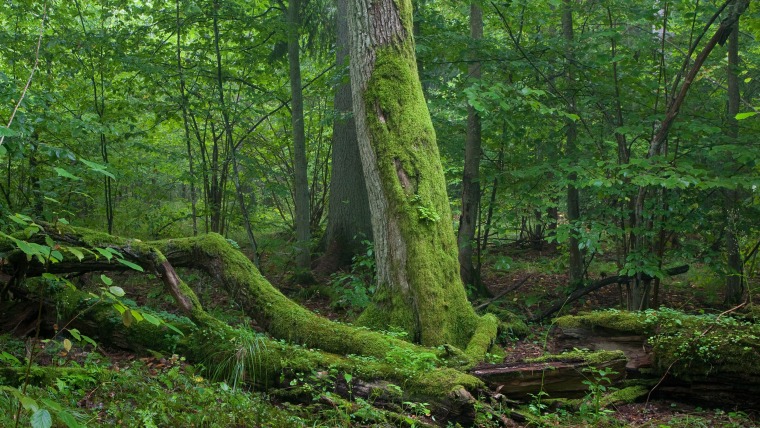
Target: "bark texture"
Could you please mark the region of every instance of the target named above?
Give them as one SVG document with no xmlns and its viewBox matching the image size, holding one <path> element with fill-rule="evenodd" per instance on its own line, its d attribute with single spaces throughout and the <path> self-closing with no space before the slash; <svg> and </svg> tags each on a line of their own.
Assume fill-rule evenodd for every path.
<svg viewBox="0 0 760 428">
<path fill-rule="evenodd" d="M 311 262 L 310 251 L 310 201 L 309 196 L 304 121 L 302 85 L 300 66 L 300 46 L 299 42 L 300 10 L 300 0 L 290 0 L 287 8 L 288 36 L 288 54 L 291 94 L 291 119 L 293 136 L 295 204 L 296 256 L 296 264 L 302 271 L 309 271 Z"/>
<path fill-rule="evenodd" d="M 412 34 L 412 8 L 410 0 L 358 0 L 351 3 L 349 26 L 351 38 L 351 77 L 354 109 L 359 145 L 369 197 L 377 264 L 378 288 L 373 303 L 361 316 L 359 322 L 382 329 L 399 328 L 408 333 L 411 339 L 425 345 L 453 344 L 462 347 L 466 345 L 478 326 L 479 321 L 468 301 L 460 278 L 457 247 L 435 135 L 417 71 Z"/>
<path fill-rule="evenodd" d="M 739 248 L 737 223 L 739 219 L 738 209 L 739 189 L 725 191 L 725 205 L 727 217 L 726 235 L 727 268 L 725 298 L 725 303 L 730 304 L 735 304 L 741 301 L 744 289 L 743 263 Z M 727 117 L 729 126 L 728 135 L 735 142 L 739 135 L 739 125 L 735 117 L 739 112 L 740 95 L 738 70 L 739 64 L 739 21 L 738 19 L 728 39 L 728 108 Z"/>
<path fill-rule="evenodd" d="M 580 217 L 580 200 L 579 191 L 574 184 L 577 177 L 576 173 L 571 173 L 569 177 L 570 183 L 567 188 L 567 219 L 570 224 L 571 230 L 568 241 L 569 261 L 568 272 L 570 285 L 576 287 L 582 285 L 583 281 L 584 266 L 583 255 L 579 247 L 578 224 Z M 573 13 L 571 0 L 563 0 L 562 11 L 562 28 L 566 46 L 565 53 L 565 78 L 567 85 L 568 110 L 572 112 L 576 111 L 573 64 L 575 64 L 574 51 Z M 566 146 L 566 155 L 574 165 L 577 154 L 576 142 L 578 133 L 576 124 L 574 120 L 568 119 L 565 124 Z"/>
<path fill-rule="evenodd" d="M 363 251 L 362 240 L 372 240 L 371 216 L 356 134 L 356 128 L 353 116 L 352 99 L 350 81 L 344 81 L 337 86 L 334 101 L 335 117 L 333 131 L 332 170 L 330 185 L 328 223 L 325 235 L 325 254 L 321 259 L 319 271 L 329 273 L 351 263 L 353 256 Z M 348 30 L 348 0 L 338 0 L 336 62 L 339 69 L 347 65 L 349 37 Z"/>
<path fill-rule="evenodd" d="M 464 284 L 475 286 L 479 295 L 489 295 L 488 289 L 484 287 L 479 277 L 479 273 L 475 268 L 473 262 L 473 247 L 480 206 L 480 182 L 479 171 L 481 152 L 481 119 L 479 114 L 472 105 L 468 105 L 468 115 L 465 142 L 464 167 L 462 181 L 462 210 L 457 238 L 459 254 L 460 276 Z M 478 43 L 483 37 L 483 12 L 479 5 L 473 1 L 470 6 L 470 16 L 471 38 L 473 43 Z M 479 80 L 481 76 L 481 65 L 479 61 L 473 61 L 468 68 L 469 79 Z M 472 52 L 478 52 L 476 48 Z"/>
</svg>

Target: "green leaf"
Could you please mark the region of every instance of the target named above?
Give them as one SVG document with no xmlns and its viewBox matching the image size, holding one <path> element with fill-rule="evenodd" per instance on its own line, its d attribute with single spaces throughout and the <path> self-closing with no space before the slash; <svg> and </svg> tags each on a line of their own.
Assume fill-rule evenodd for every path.
<svg viewBox="0 0 760 428">
<path fill-rule="evenodd" d="M 66 250 L 70 252 L 72 254 L 80 261 L 82 261 L 84 257 L 84 256 L 83 252 L 76 248 L 71 247 L 67 247 Z"/>
<path fill-rule="evenodd" d="M 182 336 L 184 336 L 184 333 L 180 330 L 174 326 L 168 323 L 164 324 L 171 330 L 177 333 Z"/>
<path fill-rule="evenodd" d="M 78 329 L 70 329 L 69 332 L 73 338 L 77 340 L 78 341 L 82 339 L 80 332 L 79 333 Z"/>
<path fill-rule="evenodd" d="M 97 348 L 97 344 L 93 339 L 88 336 L 84 336 L 83 334 L 82 338 L 84 342 L 91 344 L 94 350 L 95 349 Z"/>
<path fill-rule="evenodd" d="M 102 274 L 100 278 L 101 278 L 102 282 L 107 286 L 111 286 L 113 283 L 112 279 L 111 279 L 107 276 L 104 274 Z"/>
<path fill-rule="evenodd" d="M 40 400 L 43 405 L 48 408 L 56 412 L 58 412 L 62 411 L 62 406 L 57 402 L 49 399 L 41 398 Z"/>
<path fill-rule="evenodd" d="M 113 254 L 105 249 L 96 247 L 95 250 L 102 255 L 108 260 L 110 261 L 113 257 Z"/>
<path fill-rule="evenodd" d="M 122 320 L 123 324 L 127 327 L 130 327 L 135 320 L 134 319 L 130 310 L 127 310 L 122 313 Z"/>
<path fill-rule="evenodd" d="M 44 409 L 39 409 L 34 412 L 31 418 L 31 426 L 34 428 L 50 428 L 52 425 L 52 418 L 48 410 Z"/>
<path fill-rule="evenodd" d="M 140 322 L 144 319 L 144 318 L 140 312 L 136 310 L 132 309 L 130 310 L 131 314 L 135 321 Z"/>
<path fill-rule="evenodd" d="M 65 225 L 69 225 L 68 219 L 67 221 L 65 218 L 60 218 L 59 217 L 58 222 Z"/>
<path fill-rule="evenodd" d="M 736 120 L 741 120 L 746 119 L 750 117 L 754 116 L 758 113 L 756 112 L 746 112 L 742 113 L 738 113 L 735 117 Z"/>
<path fill-rule="evenodd" d="M 78 428 L 82 427 L 71 414 L 62 410 L 57 412 L 57 416 L 60 421 L 64 423 L 67 427 L 72 428 Z"/>
<path fill-rule="evenodd" d="M 22 394 L 20 391 L 16 394 L 15 392 L 14 394 L 18 399 L 24 409 L 34 411 L 36 412 L 39 408 L 38 404 L 34 399 Z"/>
<path fill-rule="evenodd" d="M 80 161 L 89 167 L 92 171 L 100 173 L 109 177 L 113 179 L 117 178 L 111 173 L 106 170 L 107 166 L 103 165 L 83 159 L 80 159 Z"/>
<path fill-rule="evenodd" d="M 0 126 L 0 137 L 13 137 L 18 135 L 17 131 L 12 130 L 8 127 Z"/>
<path fill-rule="evenodd" d="M 116 286 L 111 286 L 110 288 L 109 286 L 109 291 L 114 295 L 118 297 L 123 297 L 125 294 L 124 290 L 120 287 Z"/>
<path fill-rule="evenodd" d="M 146 313 L 142 313 L 143 318 L 151 324 L 155 326 L 159 326 L 161 324 L 161 320 L 158 318 L 150 314 Z"/>
<path fill-rule="evenodd" d="M 75 176 L 64 169 L 59 167 L 55 167 L 54 169 L 57 173 L 59 177 L 62 177 L 78 181 L 82 179 L 76 176 Z"/>
<path fill-rule="evenodd" d="M 136 264 L 120 258 L 121 259 L 117 259 L 117 261 L 137 271 L 142 272 L 144 271 L 142 267 Z"/>
</svg>

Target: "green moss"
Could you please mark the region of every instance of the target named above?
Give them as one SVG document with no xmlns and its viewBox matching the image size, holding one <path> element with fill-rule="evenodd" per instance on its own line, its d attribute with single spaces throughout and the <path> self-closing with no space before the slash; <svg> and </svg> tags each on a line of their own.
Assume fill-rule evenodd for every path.
<svg viewBox="0 0 760 428">
<path fill-rule="evenodd" d="M 530 329 L 523 319 L 518 315 L 510 311 L 503 309 L 496 305 L 492 304 L 486 308 L 486 312 L 495 315 L 500 322 L 499 331 L 501 332 L 505 332 L 511 336 L 519 338 L 527 336 L 531 331 Z"/>
<path fill-rule="evenodd" d="M 406 39 L 376 50 L 374 69 L 364 96 L 372 148 L 376 157 L 379 176 L 388 205 L 386 213 L 402 238 L 404 250 L 402 265 L 390 266 L 392 279 L 398 276 L 406 279 L 408 287 L 401 284 L 379 283 L 376 299 L 360 320 L 363 324 L 376 328 L 402 327 L 412 339 L 429 346 L 449 343 L 462 348 L 466 347 L 479 324 L 478 319 L 468 301 L 460 278 L 455 235 L 450 221 L 451 215 L 435 134 L 417 73 L 410 27 Z M 405 25 L 411 23 L 407 2 L 398 2 Z M 442 221 L 430 221 L 437 217 Z"/>
<path fill-rule="evenodd" d="M 633 312 L 614 310 L 607 310 L 560 317 L 554 320 L 555 325 L 564 328 L 576 328 L 581 327 L 593 329 L 598 328 L 613 330 L 623 333 L 640 334 L 644 334 L 647 330 L 647 326 L 645 322 L 645 314 L 641 312 Z"/>
<path fill-rule="evenodd" d="M 497 334 L 498 326 L 498 320 L 493 314 L 486 314 L 480 318 L 478 327 L 476 329 L 465 351 L 466 356 L 471 362 L 476 363 L 482 361 L 488 351 L 491 347 Z"/>
<path fill-rule="evenodd" d="M 612 390 L 612 391 L 605 395 L 601 401 L 602 406 L 606 407 L 614 405 L 618 405 L 635 403 L 640 399 L 648 394 L 651 388 L 646 385 L 634 385 L 630 386 L 626 386 L 622 388 Z"/>
<path fill-rule="evenodd" d="M 581 361 L 590 366 L 593 366 L 606 363 L 617 360 L 625 360 L 626 358 L 624 353 L 618 350 L 612 351 L 595 351 L 593 352 L 578 350 L 557 354 L 546 355 L 534 358 L 529 358 L 525 360 L 526 362 L 535 363 L 562 361 Z"/>
</svg>

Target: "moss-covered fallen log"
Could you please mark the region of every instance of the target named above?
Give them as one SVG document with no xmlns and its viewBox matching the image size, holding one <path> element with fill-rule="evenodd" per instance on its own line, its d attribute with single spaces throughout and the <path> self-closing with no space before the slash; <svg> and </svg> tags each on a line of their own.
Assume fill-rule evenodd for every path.
<svg viewBox="0 0 760 428">
<path fill-rule="evenodd" d="M 610 310 L 562 317 L 555 320 L 553 335 L 559 350 L 581 347 L 591 349 L 621 349 L 629 358 L 629 371 L 643 377 L 651 377 L 663 379 L 654 393 L 665 393 L 714 403 L 756 403 L 760 401 L 760 325 L 731 314 L 711 315 L 689 315 L 672 309 L 662 308 L 640 312 L 633 312 Z"/>
<path fill-rule="evenodd" d="M 484 316 L 465 352 L 448 347 L 437 350 L 422 347 L 378 332 L 330 321 L 294 303 L 269 284 L 247 258 L 219 235 L 150 242 L 123 239 L 84 229 L 46 226 L 44 233 L 30 239 L 51 239 L 78 257 L 63 257 L 54 264 L 45 264 L 32 260 L 5 241 L 4 255 L 8 263 L 2 267 L 8 274 L 19 275 L 18 266 L 23 265 L 23 276 L 32 277 L 47 273 L 62 274 L 126 269 L 137 265 L 157 275 L 174 298 L 185 320 L 180 328 L 186 335 L 181 338 L 168 334 L 165 328 L 147 323 L 136 323 L 127 328 L 122 325 L 123 318 L 105 303 L 83 308 L 92 303 L 90 294 L 65 289 L 66 296 L 56 296 L 66 302 L 64 308 L 69 314 L 78 313 L 76 326 L 105 342 L 109 341 L 130 349 L 149 349 L 161 352 L 180 352 L 214 370 L 222 377 L 230 377 L 263 386 L 283 387 L 283 380 L 296 379 L 306 373 L 324 372 L 347 373 L 364 385 L 377 381 L 388 386 L 397 385 L 402 392 L 399 400 L 428 402 L 441 418 L 460 418 L 471 413 L 474 401 L 472 393 L 484 385 L 477 378 L 445 365 L 462 368 L 470 366 L 484 355 L 491 345 L 499 323 L 494 316 Z M 198 298 L 176 273 L 173 266 L 185 266 L 206 271 L 272 338 L 233 328 L 217 320 L 204 311 Z M 127 263 L 102 260 L 103 248 L 124 258 Z M 447 354 L 455 357 L 442 360 Z"/>
<path fill-rule="evenodd" d="M 148 270 L 156 272 L 164 279 L 168 290 L 188 315 L 200 303 L 187 300 L 187 288 L 176 275 L 174 267 L 191 267 L 205 271 L 260 325 L 273 337 L 339 354 L 354 354 L 381 358 L 393 348 L 422 349 L 408 342 L 376 332 L 327 320 L 290 300 L 268 282 L 245 255 L 231 246 L 222 236 L 215 234 L 151 242 L 125 239 L 85 229 L 58 225 L 54 227 L 48 225 L 36 239 L 49 235 L 55 242 L 82 249 L 111 248 Z M 69 256 L 65 261 L 45 266 L 39 263 L 31 263 L 24 268 L 28 276 L 38 275 L 45 271 L 55 273 L 125 269 L 123 265 L 107 262 L 91 251 L 81 261 Z M 498 323 L 492 315 L 487 314 L 481 318 L 465 354 L 470 360 L 458 364 L 470 365 L 483 358 L 496 336 Z M 18 251 L 7 258 L 11 263 L 2 269 L 12 274 L 14 262 L 24 260 L 25 255 Z"/>
</svg>

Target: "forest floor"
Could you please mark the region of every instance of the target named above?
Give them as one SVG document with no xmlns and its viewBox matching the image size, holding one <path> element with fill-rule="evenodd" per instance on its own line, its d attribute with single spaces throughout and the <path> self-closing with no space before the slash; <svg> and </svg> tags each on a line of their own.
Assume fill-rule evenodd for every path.
<svg viewBox="0 0 760 428">
<path fill-rule="evenodd" d="M 497 299 L 494 303 L 527 319 L 540 312 L 541 308 L 567 295 L 567 277 L 565 268 L 555 247 L 545 246 L 541 249 L 517 247 L 503 249 L 501 254 L 491 256 L 502 269 L 485 271 L 483 280 L 493 295 L 498 296 L 511 287 L 517 287 Z M 591 423 L 561 413 L 542 419 L 544 426 L 614 426 L 672 428 L 681 427 L 760 427 L 760 411 L 756 409 L 728 408 L 717 408 L 670 399 L 654 395 L 649 401 L 616 406 L 602 421 Z M 663 280 L 660 290 L 660 305 L 689 313 L 719 313 L 727 309 L 723 304 L 722 281 L 702 266 L 692 266 L 689 273 Z M 546 341 L 551 339 L 547 333 L 549 326 L 542 324 L 529 324 L 531 332 L 528 336 L 502 344 L 506 355 L 503 363 L 514 362 L 543 355 L 553 346 Z M 576 314 L 582 312 L 610 308 L 625 309 L 625 286 L 610 285 L 589 294 L 564 308 L 561 314 Z M 353 313 L 334 306 L 331 298 L 317 293 L 302 301 L 305 306 L 330 318 L 350 322 Z M 615 274 L 616 270 L 613 261 L 599 261 L 590 268 L 589 281 Z M 750 284 L 752 301 L 760 301 L 760 279 Z M 515 427 L 536 426 L 514 422 Z"/>
<path fill-rule="evenodd" d="M 205 379 L 198 366 L 190 365 L 177 355 L 142 355 L 101 347 L 96 350 L 76 346 L 67 352 L 58 341 L 23 342 L 0 335 L 0 349 L 21 357 L 31 349 L 36 349 L 35 363 L 42 366 L 85 368 L 85 373 L 76 372 L 56 382 L 55 386 L 34 393 L 64 404 L 91 426 L 113 425 L 120 426 L 275 426 L 373 426 L 358 422 L 343 409 L 318 403 L 292 404 L 275 400 L 271 397 Z M 647 402 L 622 405 L 591 418 L 558 409 L 550 410 L 528 425 L 507 420 L 514 426 L 610 426 L 672 428 L 683 427 L 760 427 L 760 413 L 755 410 L 736 408 L 717 408 L 660 397 L 654 397 Z M 520 287 L 493 302 L 528 319 L 566 292 L 567 279 L 561 259 L 552 247 L 540 250 L 515 248 L 493 256 L 489 266 L 500 266 L 485 272 L 484 281 L 495 296 L 523 281 Z M 723 310 L 720 279 L 711 276 L 706 268 L 695 266 L 689 273 L 663 281 L 661 305 L 689 312 L 719 312 Z M 325 279 L 309 292 L 292 285 L 275 265 L 270 265 L 271 271 L 264 271 L 267 278 L 305 306 L 333 320 L 349 321 L 360 311 L 347 304 L 335 305 L 335 297 L 324 293 L 330 279 Z M 226 295 L 219 293 L 208 279 L 190 272 L 181 272 L 182 276 L 192 283 L 206 307 L 212 314 L 233 324 L 258 328 L 250 319 L 236 312 L 236 305 Z M 508 362 L 543 355 L 548 347 L 547 324 L 529 324 L 531 331 L 526 337 L 506 339 L 502 344 Z M 620 308 L 624 290 L 614 284 L 594 292 L 563 309 L 567 313 L 609 308 Z M 153 283 L 141 281 L 130 285 L 130 295 L 137 296 L 137 303 L 172 312 L 175 306 L 157 281 Z M 589 276 L 593 279 L 606 276 L 614 271 L 614 263 L 601 261 L 595 264 Z M 435 423 L 413 406 L 408 409 L 408 418 L 422 422 Z M 0 414 L 16 414 L 0 390 Z M 478 418 L 478 427 L 503 426 L 492 417 Z M 760 298 L 758 284 L 752 284 L 754 302 Z M 532 403 L 526 403 L 517 411 L 525 413 Z M 11 420 L 0 417 L 0 425 Z M 118 281 L 131 281 L 124 276 Z"/>
</svg>

